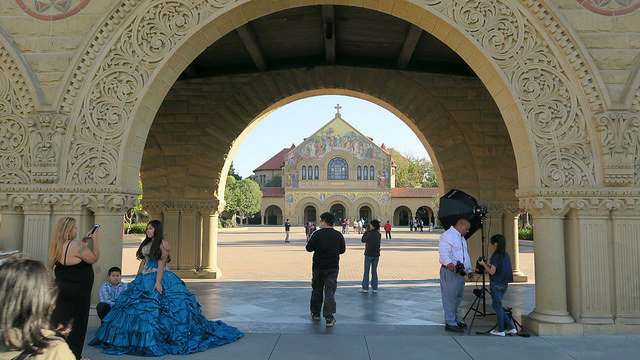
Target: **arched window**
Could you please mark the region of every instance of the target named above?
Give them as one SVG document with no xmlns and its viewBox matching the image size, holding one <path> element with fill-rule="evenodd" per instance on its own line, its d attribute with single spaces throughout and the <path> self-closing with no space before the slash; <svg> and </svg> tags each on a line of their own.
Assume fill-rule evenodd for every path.
<svg viewBox="0 0 640 360">
<path fill-rule="evenodd" d="M 375 178 L 374 166 L 371 166 L 370 169 L 370 174 L 369 178 L 372 180 L 376 179 Z"/>
<path fill-rule="evenodd" d="M 314 167 L 310 166 L 308 168 L 308 178 L 309 180 L 313 180 L 313 168 Z"/>
<path fill-rule="evenodd" d="M 328 177 L 327 175 L 328 180 L 348 180 L 348 164 L 344 159 L 340 158 L 334 158 L 329 162 L 328 167 Z"/>
<path fill-rule="evenodd" d="M 316 181 L 317 180 L 319 179 L 319 167 L 316 165 L 314 169 L 315 175 L 314 177 Z"/>
<path fill-rule="evenodd" d="M 361 180 L 362 178 L 362 168 L 363 167 L 359 166 L 357 168 L 357 180 Z"/>
<path fill-rule="evenodd" d="M 366 166 L 364 166 L 364 180 L 368 180 L 368 167 Z"/>
<path fill-rule="evenodd" d="M 302 180 L 306 180 L 306 166 L 303 166 L 302 169 Z"/>
</svg>

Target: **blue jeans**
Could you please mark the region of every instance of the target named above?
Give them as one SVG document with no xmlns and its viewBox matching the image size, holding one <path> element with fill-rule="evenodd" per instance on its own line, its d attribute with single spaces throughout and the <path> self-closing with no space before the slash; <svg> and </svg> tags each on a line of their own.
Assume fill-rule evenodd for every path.
<svg viewBox="0 0 640 360">
<path fill-rule="evenodd" d="M 509 318 L 506 314 L 503 308 L 502 300 L 507 290 L 508 284 L 498 284 L 490 283 L 490 291 L 492 299 L 492 307 L 496 313 L 497 321 L 497 329 L 500 333 L 506 330 L 510 330 L 514 328 Z"/>
<path fill-rule="evenodd" d="M 371 286 L 372 290 L 378 290 L 378 281 L 377 268 L 379 260 L 379 257 L 375 257 L 365 256 L 364 273 L 362 283 L 362 289 L 368 290 L 369 286 L 369 271 L 371 268 Z"/>
</svg>

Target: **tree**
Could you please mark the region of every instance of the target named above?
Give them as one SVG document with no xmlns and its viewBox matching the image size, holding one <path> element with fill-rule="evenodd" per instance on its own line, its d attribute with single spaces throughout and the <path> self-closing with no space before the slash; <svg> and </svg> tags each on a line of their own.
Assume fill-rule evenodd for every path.
<svg viewBox="0 0 640 360">
<path fill-rule="evenodd" d="M 232 176 L 228 176 L 225 192 L 225 202 L 226 200 L 225 211 L 226 211 L 232 214 L 232 218 L 235 223 L 236 216 L 239 215 L 242 221 L 244 218 L 245 214 L 253 214 L 259 211 L 260 209 L 262 194 L 258 184 L 254 181 L 249 179 L 237 180 Z"/>
<path fill-rule="evenodd" d="M 230 176 L 234 177 L 235 180 L 241 180 L 242 178 L 235 170 L 232 162 L 230 167 L 229 170 L 228 176 Z"/>
<path fill-rule="evenodd" d="M 143 188 L 141 180 L 138 185 L 141 191 L 140 195 L 138 197 L 138 202 L 136 206 L 126 211 L 124 217 L 124 221 L 127 225 L 127 233 L 131 232 L 131 227 L 133 223 L 139 223 L 139 216 L 146 216 L 141 204 L 142 196 L 143 196 L 142 192 Z"/>
<path fill-rule="evenodd" d="M 438 187 L 438 184 L 433 164 L 428 159 L 410 155 L 402 155 L 394 150 L 393 153 L 393 157 L 397 165 L 396 172 L 396 187 L 420 188 L 421 187 Z"/>
<path fill-rule="evenodd" d="M 282 176 L 280 175 L 274 175 L 268 182 L 263 185 L 263 187 L 282 187 Z"/>
</svg>

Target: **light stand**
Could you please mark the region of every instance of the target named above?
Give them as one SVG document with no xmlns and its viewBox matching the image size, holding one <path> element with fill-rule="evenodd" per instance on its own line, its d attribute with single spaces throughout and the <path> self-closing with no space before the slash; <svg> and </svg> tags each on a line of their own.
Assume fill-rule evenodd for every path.
<svg viewBox="0 0 640 360">
<path fill-rule="evenodd" d="M 486 294 L 490 292 L 486 288 L 486 282 L 485 277 L 486 271 L 484 271 L 482 275 L 482 285 L 481 289 L 474 289 L 473 293 L 476 297 L 468 310 L 463 318 L 464 321 L 472 309 L 474 312 L 471 323 L 468 329 L 468 336 L 470 333 L 477 315 L 482 316 L 495 315 L 495 313 L 486 313 Z M 486 256 L 485 255 L 485 245 L 484 222 L 486 214 L 483 213 L 479 214 L 480 219 L 481 241 L 481 245 L 482 257 Z M 482 310 L 479 309 L 480 305 L 480 301 L 482 301 Z"/>
</svg>

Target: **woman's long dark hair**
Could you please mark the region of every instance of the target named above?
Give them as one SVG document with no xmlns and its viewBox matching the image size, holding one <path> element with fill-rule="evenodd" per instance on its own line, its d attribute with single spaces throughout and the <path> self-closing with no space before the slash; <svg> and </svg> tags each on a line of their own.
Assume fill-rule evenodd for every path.
<svg viewBox="0 0 640 360">
<path fill-rule="evenodd" d="M 379 220 L 375 219 L 373 220 L 371 220 L 370 224 L 375 228 L 373 229 L 379 231 L 380 229 L 380 224 Z"/>
<path fill-rule="evenodd" d="M 42 330 L 49 329 L 54 330 L 59 336 L 69 332 L 68 328 L 51 329 L 50 315 L 55 306 L 57 290 L 53 283 L 51 274 L 41 262 L 27 258 L 22 255 L 13 255 L 0 265 L 0 343 L 12 350 L 23 351 L 31 355 L 42 353 L 43 349 L 47 348 L 52 340 L 43 335 Z M 11 335 L 18 330 L 19 336 Z"/>
<path fill-rule="evenodd" d="M 493 256 L 497 254 L 501 256 L 505 256 L 506 250 L 506 240 L 503 235 L 499 234 L 498 234 L 491 236 L 490 242 L 492 245 L 497 242 L 497 246 L 496 249 L 493 254 Z"/>
<path fill-rule="evenodd" d="M 151 220 L 148 224 L 154 228 L 154 233 L 153 238 L 146 237 L 144 241 L 140 245 L 136 253 L 136 258 L 140 260 L 144 260 L 144 256 L 142 252 L 143 247 L 151 243 L 150 252 L 149 256 L 159 261 L 162 257 L 162 252 L 161 245 L 164 238 L 163 233 L 163 227 L 161 222 L 157 220 Z M 171 261 L 169 255 L 167 258 L 167 263 Z"/>
</svg>

